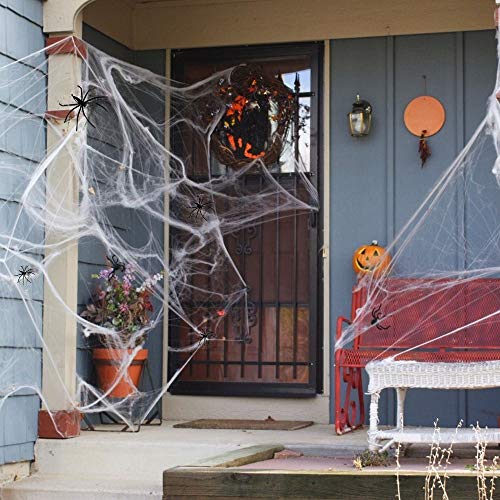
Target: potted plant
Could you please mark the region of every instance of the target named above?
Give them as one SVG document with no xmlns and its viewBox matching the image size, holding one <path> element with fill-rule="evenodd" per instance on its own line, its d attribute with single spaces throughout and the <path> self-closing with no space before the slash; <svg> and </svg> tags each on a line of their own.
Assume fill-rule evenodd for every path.
<svg viewBox="0 0 500 500">
<path fill-rule="evenodd" d="M 123 398 L 135 392 L 140 380 L 144 364 L 148 356 L 148 350 L 141 347 L 145 342 L 150 325 L 150 314 L 153 310 L 151 295 L 153 286 L 164 277 L 161 272 L 138 283 L 131 266 L 122 264 L 118 266 L 114 265 L 115 256 L 109 267 L 91 276 L 98 279 L 99 283 L 91 302 L 80 315 L 91 323 L 102 327 L 93 331 L 90 327 L 85 328 L 86 337 L 91 335 L 98 341 L 92 352 L 97 374 L 99 388 L 110 397 Z M 121 278 L 117 274 L 119 269 L 122 273 Z"/>
</svg>

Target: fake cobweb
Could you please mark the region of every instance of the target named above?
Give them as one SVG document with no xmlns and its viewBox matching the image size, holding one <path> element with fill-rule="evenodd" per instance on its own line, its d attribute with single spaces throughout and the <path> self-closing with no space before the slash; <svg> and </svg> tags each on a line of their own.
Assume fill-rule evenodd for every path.
<svg viewBox="0 0 500 500">
<path fill-rule="evenodd" d="M 1 290 L 0 321 L 15 337 L 2 340 L 9 349 L 2 349 L 0 388 L 3 407 L 11 396 L 38 392 L 47 410 L 78 408 L 85 416 L 104 412 L 132 427 L 145 421 L 192 356 L 215 342 L 251 342 L 247 306 L 248 288 L 227 247 L 227 240 L 234 232 L 294 214 L 318 209 L 318 196 L 305 171 L 304 164 L 293 148 L 293 123 L 286 132 L 287 139 L 276 163 L 267 166 L 258 158 L 244 167 L 232 168 L 218 163 L 211 153 L 211 139 L 228 107 L 227 98 L 220 93 L 220 86 L 231 84 L 232 68 L 190 86 L 170 81 L 151 72 L 113 58 L 91 46 L 72 47 L 84 57 L 74 57 L 72 73 L 59 66 L 59 55 L 51 56 L 51 88 L 47 104 L 48 53 L 41 51 L 0 68 L 0 187 L 2 198 L 0 225 L 0 286 Z M 125 381 L 146 336 L 150 336 L 147 347 L 153 335 L 161 336 L 173 325 L 184 333 L 170 341 L 169 351 L 180 351 L 181 363 L 162 388 L 143 383 L 129 395 L 118 397 L 113 393 L 123 376 Z M 97 304 L 112 285 L 111 270 L 118 279 L 128 281 L 122 295 L 149 290 L 151 304 L 142 304 L 147 321 L 123 335 L 123 325 L 111 318 L 129 314 L 128 306 L 118 299 L 113 314 L 84 313 L 88 304 Z M 109 388 L 98 387 L 88 360 L 80 360 L 97 338 L 102 346 L 128 350 L 128 355 L 110 360 L 120 373 Z M 52 350 L 59 343 L 79 350 L 76 389 L 66 387 L 68 369 Z M 296 177 L 300 190 L 288 190 L 278 182 L 276 173 L 285 170 Z M 81 111 L 73 106 L 86 92 L 94 101 Z M 239 330 L 223 327 L 235 311 L 239 318 Z M 71 37 L 50 47 L 52 52 L 73 43 Z M 39 370 L 43 350 L 43 387 L 51 385 L 50 394 L 43 390 Z M 47 116 L 46 109 L 61 110 L 56 116 Z M 91 273 L 100 273 L 100 279 L 91 279 Z M 71 109 L 74 114 L 63 123 Z"/>
<path fill-rule="evenodd" d="M 444 172 L 414 214 L 386 249 L 392 260 L 386 269 L 358 277 L 354 290 L 355 301 L 352 312 L 353 324 L 345 324 L 336 342 L 336 349 L 349 349 L 355 342 L 361 357 L 365 351 L 365 363 L 371 360 L 401 361 L 462 362 L 500 360 L 500 104 L 497 97 L 500 91 L 500 76 L 497 72 L 495 88 L 488 100 L 486 115 L 460 154 Z M 424 169 L 437 168 L 431 161 Z"/>
</svg>

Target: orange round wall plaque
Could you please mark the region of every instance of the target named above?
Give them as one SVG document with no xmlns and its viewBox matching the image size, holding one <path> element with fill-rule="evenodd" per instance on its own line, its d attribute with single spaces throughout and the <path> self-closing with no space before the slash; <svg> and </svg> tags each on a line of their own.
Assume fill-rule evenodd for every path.
<svg viewBox="0 0 500 500">
<path fill-rule="evenodd" d="M 445 123 L 446 115 L 444 107 L 439 100 L 431 96 L 421 96 L 412 100 L 407 106 L 404 113 L 404 121 L 406 126 L 411 133 L 419 137 L 429 137 L 439 132 Z"/>
</svg>

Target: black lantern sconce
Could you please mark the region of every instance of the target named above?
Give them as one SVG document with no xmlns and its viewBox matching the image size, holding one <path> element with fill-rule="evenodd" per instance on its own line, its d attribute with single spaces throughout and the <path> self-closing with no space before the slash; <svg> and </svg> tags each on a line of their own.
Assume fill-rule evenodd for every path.
<svg viewBox="0 0 500 500">
<path fill-rule="evenodd" d="M 356 102 L 353 103 L 352 110 L 348 115 L 350 134 L 354 137 L 361 137 L 369 135 L 371 127 L 372 115 L 372 106 L 367 100 L 361 100 L 359 95 L 357 95 Z"/>
</svg>

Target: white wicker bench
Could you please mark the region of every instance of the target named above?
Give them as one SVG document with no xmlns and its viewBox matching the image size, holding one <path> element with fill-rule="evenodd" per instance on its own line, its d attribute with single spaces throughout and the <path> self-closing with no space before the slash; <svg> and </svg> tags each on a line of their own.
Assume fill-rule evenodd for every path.
<svg viewBox="0 0 500 500">
<path fill-rule="evenodd" d="M 404 428 L 404 404 L 407 390 L 413 388 L 438 389 L 483 389 L 500 387 L 500 361 L 468 362 L 432 362 L 383 360 L 370 362 L 366 366 L 366 370 L 369 376 L 368 392 L 371 396 L 370 411 L 370 426 L 368 434 L 369 446 L 372 451 L 384 450 L 394 443 L 430 443 L 433 439 L 433 428 L 421 428 L 408 430 Z M 395 388 L 397 395 L 397 414 L 399 423 L 395 429 L 385 430 L 379 430 L 378 408 L 381 391 L 388 388 Z M 475 433 L 470 429 L 442 431 L 440 436 L 441 442 L 471 443 L 476 441 Z M 500 429 L 488 429 L 484 435 L 488 442 L 500 443 Z M 381 445 L 383 440 L 388 440 L 387 444 Z"/>
</svg>

